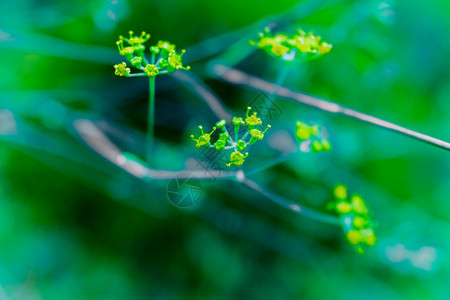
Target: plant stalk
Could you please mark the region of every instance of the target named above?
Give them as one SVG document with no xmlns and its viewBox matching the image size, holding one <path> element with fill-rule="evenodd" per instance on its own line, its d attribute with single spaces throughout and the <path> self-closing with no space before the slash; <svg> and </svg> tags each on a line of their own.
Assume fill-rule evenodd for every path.
<svg viewBox="0 0 450 300">
<path fill-rule="evenodd" d="M 271 91 L 269 95 L 270 99 L 269 103 L 265 106 L 262 112 L 262 116 L 267 116 L 267 118 L 266 122 L 269 122 L 271 118 L 270 117 L 270 111 L 272 107 L 272 104 L 275 100 L 276 95 L 278 91 L 283 85 L 291 69 L 291 64 L 287 65 L 285 65 L 277 77 L 274 89 Z"/>
<path fill-rule="evenodd" d="M 287 99 L 330 113 L 343 115 L 364 122 L 399 133 L 408 137 L 413 138 L 445 150 L 450 151 L 450 143 L 409 129 L 367 114 L 362 113 L 352 109 L 341 106 L 335 103 L 310 96 L 285 87 L 280 87 L 275 94 L 278 97 Z M 220 64 L 214 64 L 212 69 L 212 73 L 226 81 L 233 84 L 269 93 L 275 90 L 275 84 L 254 76 L 249 75 L 236 69 Z"/>
<path fill-rule="evenodd" d="M 146 143 L 147 147 L 147 161 L 151 162 L 152 148 L 153 150 L 154 140 L 154 126 L 155 112 L 154 114 L 155 106 L 155 76 L 150 76 L 149 79 L 149 95 L 148 112 L 147 135 L 147 139 Z M 155 60 L 155 56 L 156 55 L 152 54 L 151 63 L 154 64 Z"/>
</svg>

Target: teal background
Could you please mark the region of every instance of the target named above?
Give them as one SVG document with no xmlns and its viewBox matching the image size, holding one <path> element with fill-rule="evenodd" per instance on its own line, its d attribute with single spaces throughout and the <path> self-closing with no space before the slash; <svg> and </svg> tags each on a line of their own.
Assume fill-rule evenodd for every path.
<svg viewBox="0 0 450 300">
<path fill-rule="evenodd" d="M 283 115 L 271 122 L 273 131 L 250 153 L 245 168 L 281 154 L 270 146 L 280 142 L 294 144 L 295 120 L 317 121 L 327 127 L 333 148 L 331 153 L 304 153 L 251 177 L 261 185 L 293 201 L 325 213 L 333 185 L 344 182 L 351 192 L 361 194 L 376 214 L 378 243 L 359 256 L 346 242 L 341 228 L 291 213 L 235 181 L 202 182 L 204 196 L 198 205 L 185 211 L 172 206 L 166 197 L 167 180 L 145 182 L 134 178 L 97 155 L 78 136 L 72 124 L 77 118 L 94 120 L 126 134 L 114 137 L 117 144 L 139 155 L 143 152 L 142 133 L 146 129 L 147 80 L 114 76 L 113 65 L 124 60 L 116 51 L 117 36 L 130 30 L 151 32 L 153 44 L 159 39 L 171 41 L 188 50 L 185 57 L 193 73 L 202 78 L 235 114 L 240 114 L 259 92 L 232 86 L 212 76 L 207 65 L 225 51 L 230 59 L 241 60 L 240 51 L 226 52 L 236 41 L 255 36 L 266 24 L 277 23 L 283 31 L 297 26 L 315 32 L 334 45 L 332 51 L 321 59 L 294 66 L 283 85 L 369 114 L 450 142 L 450 39 L 450 5 L 448 1 L 240 1 L 84 1 L 39 1 L 19 0 L 0 3 L 0 299 L 447 299 L 450 274 L 450 157 L 448 151 L 382 129 L 276 98 Z M 182 170 L 188 158 L 200 155 L 188 135 L 197 132 L 196 126 L 212 127 L 217 119 L 200 99 L 169 76 L 156 79 L 156 136 L 159 141 L 154 163 L 159 169 Z M 284 66 L 262 52 L 255 52 L 238 63 L 237 68 L 273 82 Z M 191 47 L 209 39 L 204 47 Z"/>
</svg>

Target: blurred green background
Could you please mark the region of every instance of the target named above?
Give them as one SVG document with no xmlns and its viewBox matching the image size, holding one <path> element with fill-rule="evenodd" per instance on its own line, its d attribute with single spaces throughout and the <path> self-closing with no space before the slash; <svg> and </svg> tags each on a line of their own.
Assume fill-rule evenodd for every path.
<svg viewBox="0 0 450 300">
<path fill-rule="evenodd" d="M 184 211 L 171 205 L 166 196 L 168 180 L 140 181 L 108 162 L 89 148 L 80 138 L 72 124 L 76 119 L 91 119 L 106 128 L 118 144 L 137 154 L 142 153 L 142 132 L 146 129 L 147 80 L 114 76 L 113 65 L 124 60 L 116 51 L 117 36 L 132 30 L 152 33 L 151 41 L 168 40 L 187 50 L 185 57 L 193 73 L 203 79 L 237 115 L 259 94 L 223 82 L 208 72 L 208 63 L 226 53 L 238 61 L 240 53 L 227 51 L 236 42 L 255 37 L 267 24 L 276 24 L 281 30 L 298 26 L 315 32 L 334 45 L 332 51 L 321 59 L 296 66 L 284 85 L 355 109 L 444 140 L 450 141 L 450 3 L 444 0 L 422 1 L 212 1 L 135 1 L 113 0 L 40 1 L 20 0 L 0 3 L 0 299 L 447 299 L 450 274 L 450 157 L 448 152 L 385 130 L 276 98 L 282 113 L 272 124 L 268 140 L 252 150 L 245 168 L 278 156 L 293 143 L 296 120 L 317 121 L 327 126 L 333 148 L 332 153 L 300 154 L 289 161 L 253 176 L 260 184 L 296 202 L 324 212 L 334 184 L 343 183 L 366 199 L 376 214 L 378 243 L 360 256 L 346 242 L 341 228 L 296 215 L 233 181 L 202 182 L 203 198 L 195 207 Z M 185 168 L 189 157 L 199 156 L 189 136 L 200 123 L 209 129 L 218 120 L 198 97 L 169 76 L 157 77 L 156 134 L 159 142 L 155 162 L 159 169 L 178 170 Z M 284 66 L 261 51 L 244 58 L 236 67 L 273 82 Z"/>
</svg>

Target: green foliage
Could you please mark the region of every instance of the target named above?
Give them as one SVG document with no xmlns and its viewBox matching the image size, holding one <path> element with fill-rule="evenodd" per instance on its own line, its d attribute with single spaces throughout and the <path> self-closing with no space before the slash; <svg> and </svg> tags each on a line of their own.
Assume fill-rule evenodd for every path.
<svg viewBox="0 0 450 300">
<path fill-rule="evenodd" d="M 449 56 L 450 8 L 448 1 L 280 1 L 272 2 L 228 0 L 227 5 L 214 1 L 78 1 L 73 2 L 20 0 L 0 2 L 0 50 L 3 58 L 0 69 L 0 243 L 0 295 L 6 299 L 257 299 L 353 299 L 368 296 L 372 299 L 447 299 L 450 264 L 446 253 L 450 253 L 449 225 L 450 163 L 448 152 L 347 116 L 309 108 L 266 91 L 283 113 L 269 122 L 273 127 L 262 143 L 235 145 L 243 156 L 248 151 L 252 161 L 245 161 L 240 172 L 274 194 L 296 201 L 284 208 L 234 180 L 203 182 L 203 198 L 192 210 L 178 210 L 169 204 L 165 191 L 168 181 L 180 170 L 199 168 L 195 176 L 207 174 L 193 159 L 196 147 L 185 137 L 195 119 L 229 119 L 224 111 L 206 106 L 197 85 L 179 80 L 194 74 L 199 82 L 206 83 L 230 110 L 242 110 L 262 91 L 244 89 L 252 82 L 234 83 L 215 73 L 220 63 L 251 74 L 259 81 L 282 82 L 279 91 L 289 90 L 325 99 L 448 142 L 450 69 L 443 67 Z M 151 29 L 153 40 L 169 40 L 187 48 L 182 64 L 195 66 L 194 72 L 175 72 L 157 80 L 155 150 L 147 161 L 136 157 L 144 157 L 147 101 L 147 82 L 153 78 L 134 66 L 147 67 L 143 59 L 133 50 L 131 62 L 110 45 L 117 35 L 131 27 Z M 334 183 L 343 182 L 363 196 L 365 206 L 376 212 L 376 245 L 361 244 L 366 254 L 359 256 L 350 250 L 338 226 L 306 218 L 304 214 L 312 209 L 330 217 L 340 216 L 324 209 Z M 330 54 L 307 64 L 293 64 L 284 81 L 277 81 L 287 64 L 277 59 L 265 59 L 266 52 L 247 44 L 263 26 L 271 26 L 273 33 L 294 33 L 297 27 L 319 34 L 334 45 Z M 294 121 L 319 120 L 330 130 L 333 151 L 316 154 L 294 152 L 297 139 Z M 115 146 L 106 159 L 85 143 L 75 125 L 80 120 L 93 121 Z M 112 65 L 125 62 L 131 76 L 140 71 L 143 78 L 124 82 L 122 77 L 112 75 Z M 141 180 L 124 169 L 124 164 L 137 174 L 164 175 L 166 179 Z M 146 41 L 144 53 L 150 66 L 152 54 L 163 50 Z M 92 139 L 92 145 L 108 146 L 103 138 Z M 219 128 L 210 136 L 213 143 L 223 132 Z M 161 66 L 168 66 L 168 58 L 160 61 Z M 234 173 L 232 167 L 221 174 Z M 124 40 L 123 48 L 132 46 Z"/>
</svg>

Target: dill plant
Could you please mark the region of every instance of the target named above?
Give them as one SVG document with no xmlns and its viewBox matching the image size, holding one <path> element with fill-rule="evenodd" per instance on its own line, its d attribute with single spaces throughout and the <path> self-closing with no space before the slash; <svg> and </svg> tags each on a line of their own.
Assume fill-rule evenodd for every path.
<svg viewBox="0 0 450 300">
<path fill-rule="evenodd" d="M 119 36 L 119 40 L 116 43 L 120 54 L 125 57 L 132 66 L 141 72 L 136 73 L 132 73 L 126 62 L 119 63 L 114 66 L 115 70 L 115 75 L 129 77 L 149 77 L 149 83 L 148 111 L 147 130 L 147 159 L 150 160 L 151 152 L 151 148 L 154 141 L 155 97 L 155 79 L 157 75 L 162 75 L 170 73 L 180 69 L 189 70 L 191 66 L 183 66 L 182 57 L 185 52 L 184 48 L 180 53 L 176 53 L 176 45 L 166 41 L 160 40 L 154 45 L 149 47 L 149 51 L 151 56 L 149 61 L 145 55 L 146 46 L 144 45 L 150 38 L 150 34 L 143 31 L 140 36 L 136 36 L 133 31 L 129 31 L 129 38 Z"/>
<path fill-rule="evenodd" d="M 242 167 L 249 154 L 246 149 L 262 139 L 271 125 L 265 125 L 256 112 L 251 113 L 252 107 L 247 107 L 245 117 L 233 116 L 229 125 L 227 119 L 221 119 L 213 126 L 211 131 L 205 133 L 203 126 L 199 126 L 200 135 L 189 135 L 195 143 L 196 148 L 204 147 L 227 152 L 228 158 L 227 168 L 234 165 L 239 167 L 237 171 L 231 171 L 223 172 L 216 170 L 209 175 L 198 176 L 198 180 L 211 178 L 224 179 L 233 179 L 292 212 L 306 216 L 319 221 L 341 226 L 344 230 L 347 242 L 356 248 L 357 253 L 364 253 L 364 247 L 375 245 L 376 240 L 371 212 L 367 207 L 362 197 L 354 195 L 347 199 L 347 189 L 342 185 L 337 185 L 333 191 L 335 200 L 328 203 L 327 207 L 337 213 L 338 217 L 318 212 L 312 209 L 302 206 L 295 202 L 270 191 L 248 178 L 252 174 L 263 171 L 268 168 L 289 158 L 289 155 L 261 164 L 255 168 L 243 169 Z M 148 49 L 151 55 L 150 61 L 145 55 L 146 46 L 144 44 L 150 39 L 150 35 L 144 32 L 137 36 L 130 30 L 128 38 L 121 36 L 117 42 L 119 53 L 128 60 L 114 66 L 116 75 L 127 77 L 149 77 L 149 103 L 147 137 L 147 163 L 151 162 L 151 150 L 154 138 L 153 128 L 154 124 L 155 80 L 156 76 L 170 73 L 180 69 L 189 70 L 190 66 L 184 66 L 182 59 L 185 49 L 177 54 L 175 45 L 167 41 L 159 41 Z M 263 50 L 269 55 L 276 57 L 286 64 L 286 69 L 294 63 L 303 62 L 321 57 L 332 49 L 332 45 L 311 33 L 307 33 L 299 29 L 293 34 L 280 33 L 273 35 L 270 29 L 266 28 L 258 37 L 257 41 L 250 41 L 250 45 Z M 325 128 L 319 124 L 310 124 L 297 120 L 295 134 L 299 143 L 297 148 L 303 152 L 312 152 L 331 151 L 331 146 Z M 145 166 L 140 172 L 142 178 L 164 178 L 172 172 L 168 171 L 151 169 L 134 154 L 123 152 L 124 161 L 119 164 L 128 171 L 137 165 Z M 193 79 L 194 89 L 208 90 L 199 79 Z M 277 85 L 272 90 L 273 94 L 277 93 L 287 72 L 277 79 Z M 140 72 L 131 72 L 128 64 Z M 213 135 L 216 130 L 220 131 L 217 138 Z M 126 166 L 132 161 L 133 165 Z M 220 101 L 213 102 L 220 105 Z M 243 133 L 240 129 L 246 128 Z"/>
<path fill-rule="evenodd" d="M 262 125 L 262 120 L 258 117 L 256 112 L 250 115 L 249 114 L 251 107 L 248 106 L 245 120 L 240 117 L 233 117 L 232 122 L 234 126 L 234 138 L 230 135 L 226 126 L 226 120 L 224 119 L 216 123 L 216 125 L 210 133 L 204 133 L 202 126 L 198 126 L 202 133 L 196 140 L 194 135 L 190 136 L 196 143 L 196 148 L 203 146 L 214 148 L 218 151 L 227 150 L 231 150 L 228 166 L 235 165 L 239 166 L 243 164 L 245 159 L 248 155 L 248 152 L 242 153 L 247 147 L 264 138 L 265 132 L 272 126 L 269 125 L 262 131 L 256 127 Z M 211 135 L 217 128 L 219 128 L 222 132 L 214 143 L 211 143 Z M 239 136 L 241 126 L 247 128 L 247 132 L 241 136 Z"/>
</svg>

